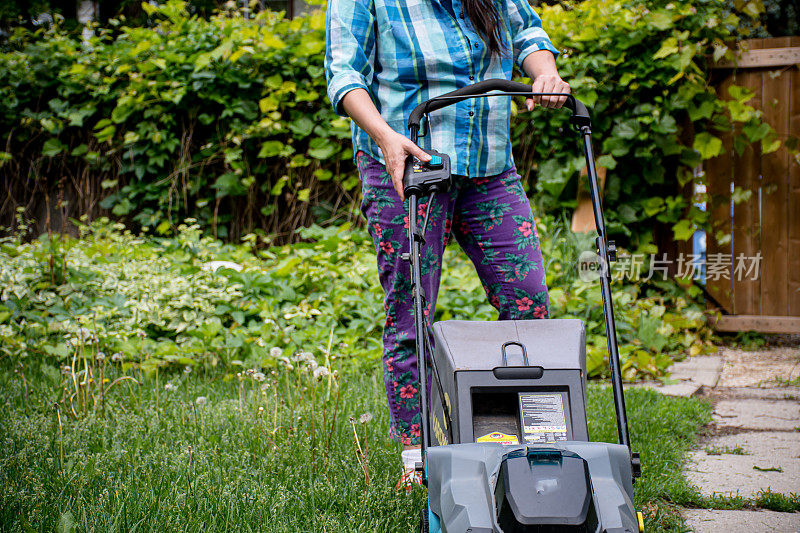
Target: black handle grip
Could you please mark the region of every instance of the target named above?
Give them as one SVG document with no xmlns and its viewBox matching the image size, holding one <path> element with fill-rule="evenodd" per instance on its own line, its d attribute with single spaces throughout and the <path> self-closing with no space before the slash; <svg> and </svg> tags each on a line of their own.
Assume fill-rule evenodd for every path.
<svg viewBox="0 0 800 533">
<path fill-rule="evenodd" d="M 518 367 L 512 367 L 505 366 L 493 368 L 494 377 L 500 380 L 513 380 L 540 379 L 543 375 L 543 367 L 532 366 Z"/>
<path fill-rule="evenodd" d="M 423 115 L 473 97 L 479 96 L 492 91 L 500 91 L 512 93 L 526 93 L 519 96 L 532 96 L 536 94 L 532 92 L 530 85 L 502 79 L 490 79 L 466 86 L 431 99 L 418 105 L 412 112 L 409 118 L 408 126 L 410 131 L 419 130 L 421 119 Z M 590 119 L 588 110 L 584 104 L 571 95 L 567 95 L 566 107 L 572 111 L 572 122 L 579 126 L 590 125 Z"/>
</svg>

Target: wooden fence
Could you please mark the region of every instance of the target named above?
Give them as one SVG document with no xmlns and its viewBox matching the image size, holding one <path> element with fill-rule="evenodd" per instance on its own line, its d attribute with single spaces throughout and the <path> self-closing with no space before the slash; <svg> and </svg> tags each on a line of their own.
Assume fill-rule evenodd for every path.
<svg viewBox="0 0 800 533">
<path fill-rule="evenodd" d="M 707 266 L 709 275 L 715 263 L 725 265 L 730 276 L 712 275 L 707 276 L 707 289 L 724 313 L 715 326 L 720 331 L 754 331 L 800 333 L 800 167 L 785 146 L 772 153 L 762 154 L 760 148 L 748 147 L 740 156 L 733 148 L 732 136 L 723 137 L 724 154 L 707 162 L 705 168 L 709 198 L 708 210 L 716 231 L 731 237 L 718 241 L 712 233 L 707 236 Z M 745 87 L 756 94 L 748 104 L 761 110 L 764 118 L 775 130 L 782 141 L 800 136 L 800 37 L 745 40 L 735 69 L 732 64 L 718 66 L 715 75 L 718 95 L 728 99 L 728 88 L 733 84 Z M 734 187 L 752 191 L 748 200 L 735 203 L 731 201 Z"/>
</svg>

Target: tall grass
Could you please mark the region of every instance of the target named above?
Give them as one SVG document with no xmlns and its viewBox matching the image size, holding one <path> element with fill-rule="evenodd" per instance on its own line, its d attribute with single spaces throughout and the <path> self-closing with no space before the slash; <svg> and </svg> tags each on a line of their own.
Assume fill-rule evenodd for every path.
<svg viewBox="0 0 800 533">
<path fill-rule="evenodd" d="M 0 364 L 0 531 L 292 531 L 414 531 L 425 499 L 425 489 L 415 488 L 409 495 L 392 489 L 400 474 L 399 447 L 387 438 L 388 416 L 380 374 L 371 371 L 324 375 L 305 354 L 266 372 L 245 371 L 235 374 L 198 370 L 190 373 L 148 374 L 129 367 L 124 374 L 132 377 L 106 393 L 103 405 L 75 413 L 68 407 L 72 376 L 46 364 L 28 359 L 13 366 L 7 359 Z M 628 396 L 632 433 L 636 449 L 642 453 L 645 476 L 635 487 L 638 506 L 646 510 L 648 525 L 660 531 L 680 524 L 673 511 L 664 502 L 671 485 L 681 482 L 680 465 L 698 427 L 708 419 L 708 405 L 695 400 L 668 399 L 647 391 L 631 391 Z M 589 387 L 590 432 L 592 439 L 614 441 L 615 431 L 610 392 L 607 388 Z M 104 376 L 112 381 L 122 375 L 121 365 L 107 365 Z"/>
</svg>

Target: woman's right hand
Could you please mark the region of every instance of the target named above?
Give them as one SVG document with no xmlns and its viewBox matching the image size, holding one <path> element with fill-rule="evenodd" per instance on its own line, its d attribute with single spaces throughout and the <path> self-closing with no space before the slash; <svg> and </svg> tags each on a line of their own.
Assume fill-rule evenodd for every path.
<svg viewBox="0 0 800 533">
<path fill-rule="evenodd" d="M 386 169 L 392 180 L 394 188 L 403 202 L 404 198 L 404 194 L 403 179 L 405 167 L 405 162 L 408 156 L 411 155 L 424 162 L 428 162 L 432 157 L 414 143 L 408 138 L 390 129 L 376 140 L 379 146 L 383 155 Z"/>
<path fill-rule="evenodd" d="M 386 122 L 380 114 L 371 98 L 365 89 L 359 88 L 350 91 L 342 97 L 342 105 L 345 111 L 378 145 L 383 155 L 386 169 L 392 180 L 393 185 L 401 200 L 404 201 L 403 178 L 406 158 L 410 154 L 427 163 L 431 157 L 408 138 L 394 131 Z"/>
</svg>

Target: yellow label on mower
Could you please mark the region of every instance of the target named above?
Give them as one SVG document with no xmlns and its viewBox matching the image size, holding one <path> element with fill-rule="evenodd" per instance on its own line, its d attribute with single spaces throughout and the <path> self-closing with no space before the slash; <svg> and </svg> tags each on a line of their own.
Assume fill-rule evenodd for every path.
<svg viewBox="0 0 800 533">
<path fill-rule="evenodd" d="M 493 432 L 477 438 L 476 442 L 480 443 L 485 442 L 491 442 L 503 444 L 519 444 L 518 437 L 515 435 L 508 435 L 501 432 Z"/>
</svg>

